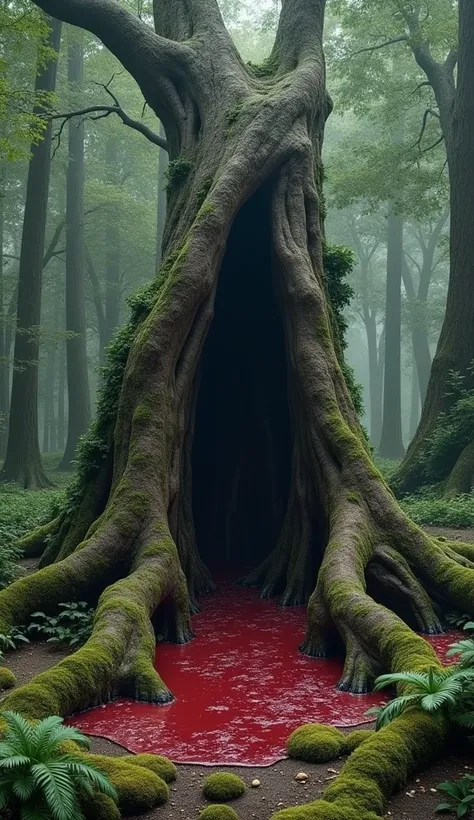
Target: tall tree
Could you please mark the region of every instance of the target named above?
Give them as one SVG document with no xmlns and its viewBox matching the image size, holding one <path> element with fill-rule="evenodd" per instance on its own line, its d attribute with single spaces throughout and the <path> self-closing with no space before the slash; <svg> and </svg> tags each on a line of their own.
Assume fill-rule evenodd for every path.
<svg viewBox="0 0 474 820">
<path fill-rule="evenodd" d="M 41 297 L 43 262 L 50 172 L 51 125 L 48 121 L 41 143 L 32 145 L 29 167 L 20 259 L 17 313 L 17 325 L 14 354 L 15 367 L 13 375 L 7 448 L 4 464 L 0 477 L 1 481 L 16 482 L 27 488 L 48 486 L 49 482 L 42 466 L 38 438 L 38 384 L 39 332 L 41 313 Z M 36 94 L 50 95 L 55 90 L 57 65 L 56 58 L 50 56 L 45 66 L 42 54 L 39 59 L 35 88 Z M 60 43 L 61 23 L 51 18 L 47 45 L 58 52 Z M 45 99 L 41 107 L 36 108 L 36 116 L 45 115 Z"/>
<path fill-rule="evenodd" d="M 107 209 L 106 224 L 106 271 L 105 294 L 105 346 L 109 343 L 119 323 L 120 309 L 120 298 L 121 284 L 120 280 L 121 268 L 120 261 L 121 257 L 120 248 L 120 230 L 116 208 L 110 207 Z M 105 158 L 107 181 L 112 190 L 116 190 L 119 184 L 119 170 L 118 147 L 116 135 L 112 133 L 108 135 L 106 142 Z"/>
<path fill-rule="evenodd" d="M 157 224 L 156 247 L 156 260 L 158 269 L 162 259 L 163 240 L 166 214 L 166 188 L 168 165 L 168 152 L 162 149 L 160 151 L 158 174 L 157 207 Z M 165 137 L 165 133 L 162 124 L 160 124 L 160 135 Z"/>
<path fill-rule="evenodd" d="M 148 102 L 165 126 L 170 152 L 168 210 L 163 264 L 156 279 L 132 299 L 132 317 L 109 349 L 109 364 L 94 425 L 81 450 L 78 480 L 60 516 L 27 539 L 30 549 L 46 545 L 41 570 L 0 592 L 0 626 L 3 632 L 27 619 L 32 609 L 93 593 L 100 597 L 89 644 L 7 698 L 2 706 L 40 719 L 46 713 L 64 714 L 122 692 L 155 703 L 169 702 L 171 694 L 155 670 L 154 623 L 165 637 L 180 643 L 191 639 L 190 604 L 213 584 L 201 554 L 214 561 L 227 553 L 236 564 L 249 555 L 262 562 L 246 581 L 261 586 L 263 595 L 280 594 L 285 605 L 308 601 L 308 624 L 302 651 L 320 658 L 331 651 L 338 636 L 346 647 L 341 689 L 365 692 L 381 668 L 399 671 L 440 666 L 433 648 L 411 628 L 433 633 L 441 629 L 437 606 L 454 606 L 474 613 L 473 547 L 438 541 L 408 521 L 374 465 L 342 372 L 334 313 L 328 301 L 323 256 L 321 143 L 330 103 L 326 93 L 322 35 L 325 0 L 283 0 L 274 48 L 266 64 L 246 67 L 224 25 L 215 0 L 156 0 L 155 31 L 113 0 L 37 0 L 43 8 L 94 31 L 133 74 Z M 350 784 L 330 796 L 333 817 L 370 816 L 400 780 L 400 767 L 409 770 L 443 747 L 446 726 L 415 710 L 379 738 L 384 774 L 364 757 L 364 744 L 352 760 Z M 248 534 L 247 541 L 224 529 L 229 507 L 240 511 L 239 532 Z M 209 451 L 218 455 L 218 483 L 209 469 Z M 362 775 L 369 787 L 354 794 L 354 780 Z M 214 530 L 218 536 L 213 544 L 201 536 Z M 281 817 L 301 817 L 300 806 Z"/>
<path fill-rule="evenodd" d="M 379 448 L 380 455 L 386 458 L 399 459 L 404 455 L 401 415 L 401 291 L 403 252 L 403 217 L 396 209 L 396 205 L 392 202 L 389 207 L 387 223 L 387 261 L 385 331 L 385 348 L 382 432 Z"/>
<path fill-rule="evenodd" d="M 79 438 L 86 431 L 91 417 L 86 342 L 85 287 L 84 196 L 84 123 L 82 119 L 78 121 L 70 120 L 68 134 L 68 155 L 66 197 L 66 328 L 68 335 L 66 342 L 67 358 L 68 422 L 66 447 L 59 468 L 63 470 L 71 469 Z M 68 46 L 68 81 L 72 100 L 83 89 L 84 66 L 83 45 L 75 32 L 70 38 Z"/>
</svg>

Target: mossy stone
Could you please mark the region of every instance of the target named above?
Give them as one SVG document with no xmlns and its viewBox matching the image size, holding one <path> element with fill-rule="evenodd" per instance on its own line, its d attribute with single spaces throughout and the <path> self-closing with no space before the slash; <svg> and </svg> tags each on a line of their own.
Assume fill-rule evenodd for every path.
<svg viewBox="0 0 474 820">
<path fill-rule="evenodd" d="M 199 815 L 200 820 L 238 820 L 238 816 L 234 809 L 229 806 L 220 804 L 212 805 L 205 808 Z"/>
<path fill-rule="evenodd" d="M 153 772 L 167 783 L 175 782 L 178 774 L 176 767 L 168 758 L 159 755 L 149 754 L 139 754 L 135 755 L 126 755 L 121 759 L 133 765 L 145 768 Z"/>
<path fill-rule="evenodd" d="M 13 688 L 16 683 L 16 678 L 14 674 L 10 669 L 5 667 L 0 667 L 0 689 L 4 690 Z"/>
<path fill-rule="evenodd" d="M 92 798 L 88 796 L 81 801 L 81 808 L 84 814 L 85 820 L 120 820 L 121 816 L 118 807 L 112 799 L 102 794 L 97 794 Z"/>
<path fill-rule="evenodd" d="M 221 803 L 236 799 L 244 794 L 246 787 L 244 781 L 236 775 L 231 773 L 222 772 L 213 774 L 206 778 L 203 784 L 203 792 L 205 797 L 216 802 Z"/>
<path fill-rule="evenodd" d="M 286 746 L 289 757 L 311 763 L 323 763 L 336 759 L 341 754 L 345 739 L 344 734 L 337 728 L 320 724 L 306 724 L 295 730 L 288 739 Z"/>
</svg>

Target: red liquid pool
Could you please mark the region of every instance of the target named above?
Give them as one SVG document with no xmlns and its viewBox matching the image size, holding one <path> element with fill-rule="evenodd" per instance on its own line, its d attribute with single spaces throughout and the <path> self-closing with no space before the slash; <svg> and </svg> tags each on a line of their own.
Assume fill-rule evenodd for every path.
<svg viewBox="0 0 474 820">
<path fill-rule="evenodd" d="M 167 706 L 154 706 L 121 699 L 73 717 L 69 722 L 88 734 L 105 737 L 137 753 L 161 753 L 180 763 L 259 765 L 269 765 L 285 757 L 285 742 L 290 732 L 305 722 L 322 722 L 344 727 L 366 722 L 365 712 L 370 706 L 378 705 L 386 698 L 386 694 L 359 696 L 338 691 L 335 687 L 343 669 L 340 661 L 311 659 L 297 651 L 305 632 L 306 607 L 279 608 L 275 600 L 260 600 L 257 591 L 226 582 L 221 584 L 215 594 L 201 600 L 202 612 L 192 618 L 196 639 L 184 646 L 161 644 L 157 647 L 156 668 L 177 699 Z M 448 646 L 454 639 L 452 634 L 429 639 L 442 658 Z"/>
</svg>

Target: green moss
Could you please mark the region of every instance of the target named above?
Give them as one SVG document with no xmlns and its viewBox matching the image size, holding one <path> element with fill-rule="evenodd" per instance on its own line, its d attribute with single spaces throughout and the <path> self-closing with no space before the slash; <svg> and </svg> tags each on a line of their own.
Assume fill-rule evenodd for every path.
<svg viewBox="0 0 474 820">
<path fill-rule="evenodd" d="M 282 810 L 271 816 L 273 820 L 380 820 L 380 817 L 371 811 L 361 814 L 358 808 L 350 809 L 346 807 L 339 807 L 323 800 L 319 800 L 312 803 Z"/>
<path fill-rule="evenodd" d="M 85 820 L 120 820 L 121 816 L 119 809 L 113 800 L 105 795 L 97 793 L 94 797 L 86 796 L 81 801 L 81 808 L 84 814 Z"/>
<path fill-rule="evenodd" d="M 16 678 L 13 672 L 9 669 L 5 667 L 0 667 L 0 689 L 4 690 L 13 688 L 16 683 Z"/>
<path fill-rule="evenodd" d="M 167 758 L 159 755 L 149 754 L 126 755 L 121 759 L 133 765 L 140 766 L 150 770 L 156 774 L 167 783 L 175 781 L 178 773 L 175 765 Z"/>
<path fill-rule="evenodd" d="M 236 775 L 231 773 L 223 772 L 213 774 L 206 778 L 203 784 L 203 792 L 205 797 L 216 802 L 225 802 L 236 799 L 244 794 L 246 787 L 244 781 Z"/>
<path fill-rule="evenodd" d="M 145 767 L 133 764 L 120 758 L 116 758 L 99 755 L 84 755 L 92 763 L 109 777 L 110 781 L 116 789 L 119 799 L 118 803 L 120 811 L 125 815 L 133 815 L 142 813 L 164 804 L 169 798 L 169 789 L 164 780 L 152 771 Z"/>
<path fill-rule="evenodd" d="M 224 805 L 210 805 L 201 812 L 199 816 L 200 820 L 238 820 L 238 816 L 232 807 Z"/>
<path fill-rule="evenodd" d="M 263 60 L 261 64 L 256 64 L 249 61 L 247 64 L 248 71 L 253 76 L 260 79 L 270 79 L 274 77 L 278 70 L 279 64 L 276 54 L 273 54 Z"/>
<path fill-rule="evenodd" d="M 340 756 L 345 738 L 343 733 L 337 728 L 320 724 L 308 724 L 300 727 L 293 732 L 287 740 L 286 747 L 289 757 L 311 763 L 321 763 L 333 760 Z"/>
<path fill-rule="evenodd" d="M 166 184 L 166 188 L 169 192 L 172 189 L 177 187 L 187 180 L 188 177 L 193 166 L 191 162 L 182 157 L 178 157 L 178 158 L 169 162 L 166 174 L 167 181 Z"/>
<path fill-rule="evenodd" d="M 366 740 L 373 736 L 373 730 L 367 729 L 359 729 L 345 735 L 342 751 L 343 754 L 350 754 Z"/>
<path fill-rule="evenodd" d="M 357 504 L 361 502 L 362 498 L 360 493 L 356 492 L 349 491 L 346 495 L 347 500 L 352 503 Z"/>
</svg>

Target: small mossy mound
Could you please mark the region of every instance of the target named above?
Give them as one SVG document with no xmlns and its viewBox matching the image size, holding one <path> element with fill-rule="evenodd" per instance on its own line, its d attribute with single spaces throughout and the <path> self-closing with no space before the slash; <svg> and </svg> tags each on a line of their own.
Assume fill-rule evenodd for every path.
<svg viewBox="0 0 474 820">
<path fill-rule="evenodd" d="M 169 797 L 169 789 L 164 780 L 152 771 L 145 767 L 133 764 L 121 758 L 116 758 L 93 754 L 85 756 L 93 764 L 108 776 L 118 795 L 118 805 L 121 813 L 126 816 L 144 813 L 165 803 Z"/>
<path fill-rule="evenodd" d="M 203 784 L 203 792 L 205 797 L 210 800 L 221 803 L 236 799 L 244 794 L 246 787 L 244 781 L 233 773 L 223 773 L 216 773 L 211 775 L 206 778 Z"/>
<path fill-rule="evenodd" d="M 14 687 L 16 683 L 16 678 L 13 672 L 9 669 L 5 667 L 0 667 L 0 689 L 5 690 L 10 689 Z"/>
<path fill-rule="evenodd" d="M 372 812 L 361 813 L 358 809 L 348 809 L 337 807 L 326 801 L 321 800 L 314 803 L 281 810 L 272 816 L 271 820 L 380 820 L 380 816 Z"/>
<path fill-rule="evenodd" d="M 175 782 L 178 774 L 176 766 L 167 758 L 159 755 L 149 754 L 139 754 L 135 755 L 125 755 L 122 760 L 129 763 L 152 771 L 167 783 Z"/>
<path fill-rule="evenodd" d="M 112 799 L 102 794 L 97 794 L 92 798 L 88 796 L 81 800 L 81 808 L 84 814 L 85 820 L 120 820 L 121 816 L 118 807 Z"/>
<path fill-rule="evenodd" d="M 373 730 L 367 729 L 360 729 L 352 732 L 345 736 L 342 751 L 343 754 L 350 754 L 362 744 L 366 740 L 373 736 Z"/>
<path fill-rule="evenodd" d="M 216 805 L 211 805 L 205 808 L 199 815 L 199 820 L 238 820 L 238 816 L 234 809 L 226 805 L 218 804 Z"/>
<path fill-rule="evenodd" d="M 313 763 L 323 763 L 336 759 L 342 752 L 346 738 L 340 730 L 334 727 L 320 724 L 306 724 L 295 730 L 290 736 L 287 741 L 286 747 L 289 757 L 295 759 Z"/>
</svg>

